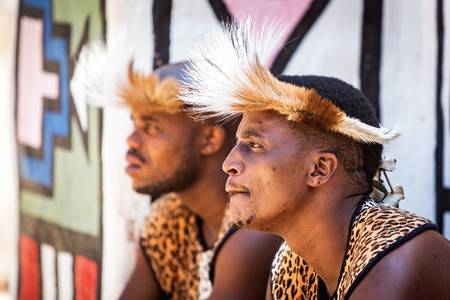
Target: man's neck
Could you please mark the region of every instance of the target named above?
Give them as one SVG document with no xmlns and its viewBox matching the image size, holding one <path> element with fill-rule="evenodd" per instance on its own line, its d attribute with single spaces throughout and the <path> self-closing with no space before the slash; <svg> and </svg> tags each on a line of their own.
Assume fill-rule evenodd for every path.
<svg viewBox="0 0 450 300">
<path fill-rule="evenodd" d="M 217 173 L 213 174 L 203 174 L 192 186 L 185 190 L 178 193 L 182 202 L 188 206 L 192 211 L 202 219 L 202 229 L 206 242 L 210 245 L 214 243 L 218 236 L 222 223 L 225 211 L 228 201 L 228 196 L 224 189 L 226 177 L 219 173 L 219 176 Z"/>
<path fill-rule="evenodd" d="M 334 195 L 333 199 L 328 198 L 314 199 L 309 206 L 299 211 L 298 215 L 290 217 L 284 228 L 280 232 L 285 239 L 290 248 L 297 254 L 304 258 L 308 264 L 317 272 L 327 287 L 328 292 L 332 294 L 335 290 L 337 286 L 344 257 L 347 245 L 350 222 L 358 203 L 362 196 L 343 196 L 339 193 L 328 193 L 328 195 Z"/>
</svg>

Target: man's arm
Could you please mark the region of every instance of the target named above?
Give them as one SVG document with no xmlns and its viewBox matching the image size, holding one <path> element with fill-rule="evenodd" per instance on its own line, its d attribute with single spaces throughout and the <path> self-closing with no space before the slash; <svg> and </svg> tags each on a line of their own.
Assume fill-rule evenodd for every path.
<svg viewBox="0 0 450 300">
<path fill-rule="evenodd" d="M 240 229 L 227 241 L 218 255 L 214 271 L 215 277 L 213 289 L 210 300 L 233 299 L 264 299 L 266 291 L 266 287 L 270 272 L 271 264 L 272 260 L 282 241 L 279 237 L 265 233 L 258 232 L 245 229 Z"/>
<path fill-rule="evenodd" d="M 271 287 L 271 276 L 269 273 L 269 277 L 267 283 L 266 289 L 266 293 L 265 300 L 273 300 L 272 292 Z"/>
<path fill-rule="evenodd" d="M 418 235 L 383 258 L 366 276 L 355 290 L 351 296 L 351 300 L 364 299 L 384 299 L 388 300 L 393 299 L 399 300 L 404 299 L 450 299 L 450 242 L 436 232 L 432 231 L 427 231 Z"/>
<path fill-rule="evenodd" d="M 148 300 L 161 298 L 161 294 L 159 286 L 151 268 L 148 263 L 139 244 L 136 251 L 136 260 L 135 267 L 131 276 L 120 298 L 122 300 L 137 300 L 144 299 Z"/>
</svg>

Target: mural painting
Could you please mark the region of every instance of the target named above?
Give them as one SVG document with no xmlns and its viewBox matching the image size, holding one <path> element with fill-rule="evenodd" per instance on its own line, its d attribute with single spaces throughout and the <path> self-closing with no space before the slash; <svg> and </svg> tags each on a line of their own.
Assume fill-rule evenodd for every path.
<svg viewBox="0 0 450 300">
<path fill-rule="evenodd" d="M 39 0 L 24 0 L 20 2 L 18 23 L 16 67 L 16 131 L 18 155 L 20 212 L 19 263 L 19 299 L 57 298 L 62 299 L 95 299 L 99 297 L 101 279 L 102 245 L 102 187 L 100 150 L 102 115 L 100 110 L 89 107 L 84 103 L 75 103 L 69 91 L 69 84 L 76 58 L 83 44 L 90 40 L 104 37 L 104 3 L 99 1 Z"/>
</svg>

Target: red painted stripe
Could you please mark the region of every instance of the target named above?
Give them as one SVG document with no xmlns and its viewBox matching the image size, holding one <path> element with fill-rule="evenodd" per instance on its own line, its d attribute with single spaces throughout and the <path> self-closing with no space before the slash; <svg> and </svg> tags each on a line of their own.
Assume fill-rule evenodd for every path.
<svg viewBox="0 0 450 300">
<path fill-rule="evenodd" d="M 41 291 L 41 280 L 39 256 L 39 247 L 38 243 L 27 235 L 20 235 L 20 282 L 19 299 L 24 300 L 29 300 L 40 299 Z"/>
<path fill-rule="evenodd" d="M 76 295 L 76 300 L 95 300 L 97 297 L 97 265 L 95 261 L 90 260 L 83 256 L 78 255 L 75 259 L 75 273 Z"/>
</svg>

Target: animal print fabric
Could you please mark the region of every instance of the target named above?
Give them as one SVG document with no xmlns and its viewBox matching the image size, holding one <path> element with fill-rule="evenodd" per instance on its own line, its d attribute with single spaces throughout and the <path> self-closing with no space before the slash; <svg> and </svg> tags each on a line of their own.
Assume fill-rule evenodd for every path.
<svg viewBox="0 0 450 300">
<path fill-rule="evenodd" d="M 271 285 L 272 296 L 274 300 L 283 299 L 331 299 L 335 300 L 348 299 L 355 288 L 380 259 L 411 238 L 427 230 L 437 230 L 436 226 L 428 220 L 403 210 L 378 203 L 371 199 L 364 201 L 355 214 L 351 224 L 348 244 L 336 292 L 330 298 L 326 295 L 319 295 L 319 278 L 312 268 L 308 267 L 306 261 L 291 251 L 286 242 L 281 246 L 272 264 Z"/>
<path fill-rule="evenodd" d="M 318 282 L 319 278 L 312 268 L 308 266 L 308 265 L 304 259 L 294 253 L 285 242 L 280 247 L 272 263 L 271 280 L 272 299 L 284 299 L 288 300 L 301 299 L 317 299 L 318 290 Z"/>
<path fill-rule="evenodd" d="M 377 261 L 402 244 L 414 236 L 426 230 L 437 230 L 437 226 L 430 221 L 407 211 L 397 208 L 378 203 L 371 199 L 369 199 L 362 205 L 361 210 L 353 222 L 345 259 L 343 271 L 339 282 L 335 299 L 347 299 L 366 274 L 371 270 Z"/>
<path fill-rule="evenodd" d="M 227 231 L 231 228 L 231 224 L 228 220 L 228 209 L 225 213 L 217 240 L 211 249 L 205 249 L 200 240 L 201 233 L 198 224 L 198 218 L 188 207 L 183 204 L 176 194 L 169 194 L 163 196 L 152 204 L 152 209 L 150 214 L 147 218 L 141 233 L 141 246 L 150 263 L 156 278 L 163 292 L 171 299 L 206 299 L 212 291 L 212 284 L 208 276 L 202 274 L 209 274 L 211 261 L 205 261 L 205 257 L 211 259 L 213 253 Z"/>
</svg>

